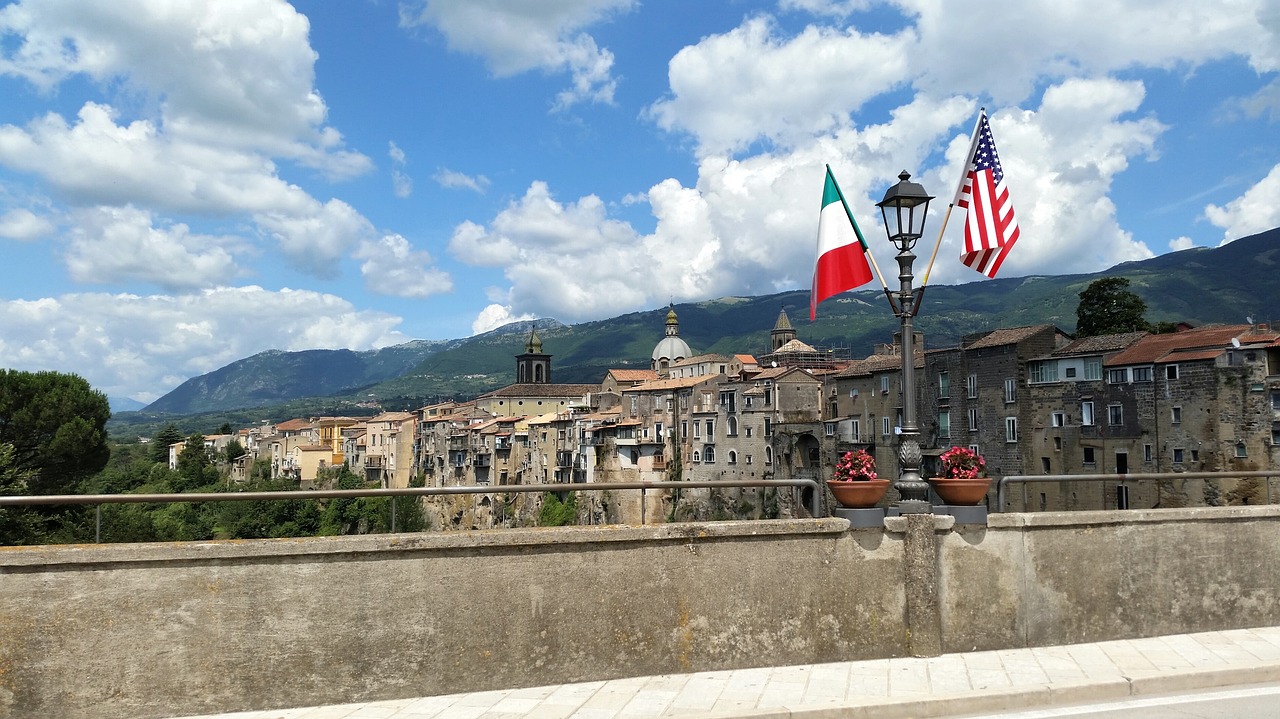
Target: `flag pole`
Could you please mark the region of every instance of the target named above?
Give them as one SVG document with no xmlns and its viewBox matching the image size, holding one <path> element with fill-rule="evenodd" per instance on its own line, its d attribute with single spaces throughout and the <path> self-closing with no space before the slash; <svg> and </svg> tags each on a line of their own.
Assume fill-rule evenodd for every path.
<svg viewBox="0 0 1280 719">
<path fill-rule="evenodd" d="M 884 280 L 880 270 L 869 245 L 863 236 L 855 219 L 851 223 L 859 240 L 863 247 L 875 271 L 877 278 L 881 280 L 882 287 L 887 293 L 888 287 Z M 840 188 L 837 182 L 834 186 L 838 196 L 846 213 L 851 219 L 854 217 Z M 834 177 L 829 164 L 826 164 L 826 171 Z"/>
<path fill-rule="evenodd" d="M 945 213 L 935 246 L 932 252 L 930 260 L 922 279 L 921 288 L 927 286 L 932 269 L 952 211 L 963 190 L 964 183 L 974 156 L 978 142 L 978 133 L 982 117 L 985 113 L 985 107 L 981 107 L 972 133 L 970 146 L 963 164 L 961 176 L 955 194 Z"/>
</svg>

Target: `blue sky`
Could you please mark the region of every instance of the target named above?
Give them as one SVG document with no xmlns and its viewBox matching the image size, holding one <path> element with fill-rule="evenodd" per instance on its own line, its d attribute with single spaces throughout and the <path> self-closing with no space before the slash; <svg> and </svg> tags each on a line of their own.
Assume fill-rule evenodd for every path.
<svg viewBox="0 0 1280 719">
<path fill-rule="evenodd" d="M 76 372 L 110 395 L 149 402 L 186 379 L 266 349 L 368 348 L 417 339 L 458 338 L 532 316 L 579 322 L 680 302 L 808 287 L 812 271 L 824 164 L 830 163 L 882 266 L 892 262 L 873 204 L 905 168 L 935 196 L 934 231 L 953 192 L 978 108 L 986 106 L 1023 234 L 999 276 L 1087 272 L 1192 246 L 1213 246 L 1280 225 L 1280 7 L 1268 0 L 1239 0 L 1230 6 L 1158 0 L 1007 1 L 986 3 L 627 0 L 200 1 L 138 0 L 23 0 L 0 5 L 0 249 L 6 261 L 0 292 L 0 366 Z M 962 224 L 954 214 L 930 281 L 950 284 L 984 279 L 957 261 Z"/>
</svg>

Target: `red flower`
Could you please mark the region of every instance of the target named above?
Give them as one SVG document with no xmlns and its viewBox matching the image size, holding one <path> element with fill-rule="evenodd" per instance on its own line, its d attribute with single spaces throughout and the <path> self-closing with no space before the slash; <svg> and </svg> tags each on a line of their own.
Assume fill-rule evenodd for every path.
<svg viewBox="0 0 1280 719">
<path fill-rule="evenodd" d="M 843 454 L 837 463 L 832 480 L 837 481 L 861 481 L 877 479 L 874 457 L 864 450 L 854 450 Z"/>
<path fill-rule="evenodd" d="M 954 445 L 940 456 L 942 467 L 942 476 L 946 478 L 953 478 L 972 479 L 986 476 L 986 466 L 984 458 L 972 450 Z"/>
</svg>

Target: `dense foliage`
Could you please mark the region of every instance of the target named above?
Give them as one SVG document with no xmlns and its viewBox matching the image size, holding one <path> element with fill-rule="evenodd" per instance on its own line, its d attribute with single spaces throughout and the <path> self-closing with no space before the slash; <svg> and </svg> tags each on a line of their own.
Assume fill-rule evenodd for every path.
<svg viewBox="0 0 1280 719">
<path fill-rule="evenodd" d="M 1149 325 L 1145 318 L 1146 304 L 1138 295 L 1129 290 L 1130 280 L 1123 277 L 1107 277 L 1093 282 L 1079 294 L 1080 301 L 1077 307 L 1077 318 L 1076 337 L 1084 337 L 1149 330 Z"/>
</svg>

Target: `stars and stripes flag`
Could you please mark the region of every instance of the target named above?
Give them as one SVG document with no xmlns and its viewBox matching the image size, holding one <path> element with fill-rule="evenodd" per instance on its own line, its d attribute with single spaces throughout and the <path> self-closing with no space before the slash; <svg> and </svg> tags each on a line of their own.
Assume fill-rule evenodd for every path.
<svg viewBox="0 0 1280 719">
<path fill-rule="evenodd" d="M 970 150 L 964 173 L 953 204 L 967 209 L 965 229 L 965 249 L 961 256 L 962 263 L 993 279 L 1019 236 L 1019 227 L 1004 179 L 1004 174 L 985 111 L 982 111 L 971 142 Z"/>
<path fill-rule="evenodd" d="M 867 258 L 867 245 L 840 191 L 829 166 L 827 166 L 819 224 L 817 258 L 811 290 L 810 315 L 811 321 L 816 318 L 816 307 L 822 301 L 838 293 L 858 287 L 871 281 L 873 277 Z"/>
</svg>

